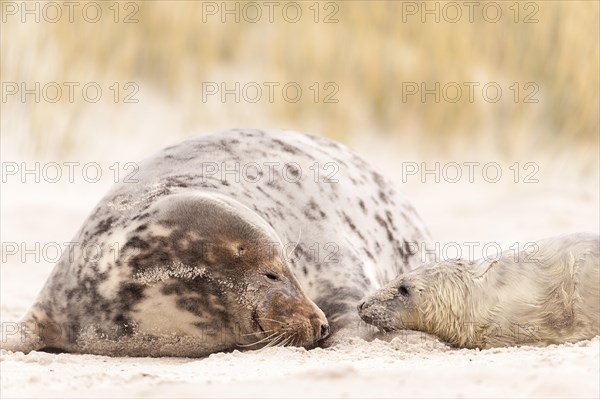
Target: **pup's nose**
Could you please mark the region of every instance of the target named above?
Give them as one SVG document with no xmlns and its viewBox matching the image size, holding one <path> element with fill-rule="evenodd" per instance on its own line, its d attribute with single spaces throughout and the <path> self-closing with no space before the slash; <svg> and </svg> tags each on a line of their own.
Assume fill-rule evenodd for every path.
<svg viewBox="0 0 600 399">
<path fill-rule="evenodd" d="M 363 310 L 366 304 L 366 301 L 363 301 L 357 305 L 357 307 L 358 311 L 359 311 Z"/>
<path fill-rule="evenodd" d="M 320 330 L 320 339 L 322 339 L 328 336 L 330 332 L 330 329 L 329 324 L 325 323 L 321 325 Z"/>
</svg>

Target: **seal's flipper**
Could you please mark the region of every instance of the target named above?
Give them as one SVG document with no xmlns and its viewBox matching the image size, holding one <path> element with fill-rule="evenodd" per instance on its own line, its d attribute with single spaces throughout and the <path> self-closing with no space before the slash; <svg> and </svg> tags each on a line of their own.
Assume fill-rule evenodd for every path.
<svg viewBox="0 0 600 399">
<path fill-rule="evenodd" d="M 35 323 L 32 319 L 24 319 L 19 322 L 2 322 L 2 332 L 0 340 L 0 349 L 16 352 L 22 352 L 26 354 L 32 351 L 41 349 L 47 346 L 41 336 L 36 332 Z"/>
</svg>

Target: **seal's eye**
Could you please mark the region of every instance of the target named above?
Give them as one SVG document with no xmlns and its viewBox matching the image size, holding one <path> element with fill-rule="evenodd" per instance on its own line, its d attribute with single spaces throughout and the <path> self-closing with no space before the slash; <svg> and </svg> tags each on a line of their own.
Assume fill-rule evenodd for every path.
<svg viewBox="0 0 600 399">
<path fill-rule="evenodd" d="M 266 272 L 265 275 L 269 280 L 274 281 L 278 281 L 279 279 L 279 277 L 275 274 L 270 272 Z"/>
<path fill-rule="evenodd" d="M 245 246 L 241 244 L 237 246 L 237 256 L 243 256 L 245 254 L 246 250 Z"/>
<path fill-rule="evenodd" d="M 409 296 L 409 292 L 408 288 L 404 285 L 401 285 L 398 289 L 398 291 L 402 296 L 407 297 Z"/>
</svg>

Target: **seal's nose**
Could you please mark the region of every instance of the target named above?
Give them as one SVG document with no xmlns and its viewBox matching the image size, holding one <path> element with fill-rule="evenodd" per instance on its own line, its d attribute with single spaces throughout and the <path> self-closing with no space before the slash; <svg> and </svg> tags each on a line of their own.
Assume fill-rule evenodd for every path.
<svg viewBox="0 0 600 399">
<path fill-rule="evenodd" d="M 320 330 L 320 339 L 323 339 L 329 335 L 330 329 L 329 324 L 325 323 L 321 325 Z"/>
<path fill-rule="evenodd" d="M 359 311 L 363 310 L 366 304 L 366 301 L 363 301 L 357 305 L 357 310 Z"/>
</svg>

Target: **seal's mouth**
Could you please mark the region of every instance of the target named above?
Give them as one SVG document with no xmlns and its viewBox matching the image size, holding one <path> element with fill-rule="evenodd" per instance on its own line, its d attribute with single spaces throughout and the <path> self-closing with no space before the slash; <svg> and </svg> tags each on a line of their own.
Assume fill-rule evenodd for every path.
<svg viewBox="0 0 600 399">
<path fill-rule="evenodd" d="M 369 326 L 378 330 L 382 333 L 387 333 L 399 330 L 387 317 L 383 316 L 379 313 L 374 314 L 361 314 L 360 316 L 365 323 Z"/>
</svg>

